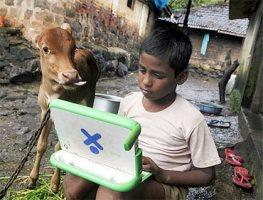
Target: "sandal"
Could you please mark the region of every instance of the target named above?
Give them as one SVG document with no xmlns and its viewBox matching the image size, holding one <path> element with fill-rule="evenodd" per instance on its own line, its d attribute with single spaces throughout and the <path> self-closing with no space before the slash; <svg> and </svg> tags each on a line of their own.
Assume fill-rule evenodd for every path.
<svg viewBox="0 0 263 200">
<path fill-rule="evenodd" d="M 252 185 L 245 177 L 240 174 L 237 174 L 237 176 L 233 176 L 232 181 L 234 184 L 242 188 L 247 190 L 251 190 L 252 189 Z"/>
<path fill-rule="evenodd" d="M 235 153 L 233 149 L 234 148 L 225 148 L 224 151 L 225 156 L 228 155 L 233 154 L 231 155 L 235 155 Z M 239 157 L 240 157 L 240 156 L 239 155 Z"/>
<path fill-rule="evenodd" d="M 234 149 L 227 148 L 224 150 L 225 156 L 225 161 L 230 164 L 236 166 L 242 166 L 243 158 L 239 156 L 235 155 L 234 151 L 232 150 Z"/>
<path fill-rule="evenodd" d="M 238 166 L 234 167 L 234 175 L 236 176 L 240 175 L 241 176 L 245 179 L 249 181 L 252 179 L 252 175 L 250 175 L 249 171 L 245 168 L 243 167 Z"/>
<path fill-rule="evenodd" d="M 212 127 L 225 128 L 229 128 L 231 126 L 231 122 L 227 122 L 216 120 L 212 120 L 207 123 L 208 125 L 208 126 Z"/>
</svg>

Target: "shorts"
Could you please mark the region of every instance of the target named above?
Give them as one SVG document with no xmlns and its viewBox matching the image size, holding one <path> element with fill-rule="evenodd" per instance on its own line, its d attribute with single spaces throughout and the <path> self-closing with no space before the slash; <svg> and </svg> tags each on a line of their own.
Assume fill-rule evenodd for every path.
<svg viewBox="0 0 263 200">
<path fill-rule="evenodd" d="M 165 191 L 165 200 L 185 200 L 188 192 L 188 189 L 187 189 L 183 187 L 173 186 L 169 185 L 163 184 L 162 185 Z"/>
</svg>

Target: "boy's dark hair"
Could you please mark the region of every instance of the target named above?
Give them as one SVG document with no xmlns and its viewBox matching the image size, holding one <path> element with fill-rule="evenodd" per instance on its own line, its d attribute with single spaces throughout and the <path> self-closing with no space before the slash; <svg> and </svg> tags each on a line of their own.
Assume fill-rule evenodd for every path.
<svg viewBox="0 0 263 200">
<path fill-rule="evenodd" d="M 144 53 L 144 52 L 148 54 L 156 57 L 162 60 L 168 61 L 170 67 L 175 70 L 175 77 L 178 75 L 188 67 L 189 60 L 192 52 L 192 45 L 188 36 L 183 33 L 176 24 L 162 20 L 157 20 L 152 31 L 143 41 L 140 48 L 139 54 Z"/>
</svg>

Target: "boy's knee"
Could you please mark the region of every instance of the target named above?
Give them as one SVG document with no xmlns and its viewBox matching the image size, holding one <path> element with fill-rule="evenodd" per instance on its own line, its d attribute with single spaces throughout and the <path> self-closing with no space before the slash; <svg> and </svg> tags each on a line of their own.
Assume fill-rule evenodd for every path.
<svg viewBox="0 0 263 200">
<path fill-rule="evenodd" d="M 97 191 L 96 199 L 105 199 L 109 200 L 114 199 L 114 200 L 121 199 L 122 195 L 122 193 L 115 191 L 112 190 L 104 187 L 102 186 L 100 186 Z"/>
<path fill-rule="evenodd" d="M 95 185 L 97 184 L 92 183 L 75 176 L 67 174 L 64 179 L 63 186 L 64 190 L 64 194 L 67 200 L 72 200 L 77 199 L 75 200 L 84 199 L 95 199 L 97 186 Z"/>
<path fill-rule="evenodd" d="M 93 194 L 95 191 L 94 192 L 87 189 L 86 191 L 82 190 L 78 189 L 80 188 L 74 187 L 65 187 L 64 185 L 64 195 L 66 199 L 67 200 L 72 200 L 89 199 L 95 199 L 96 193 L 95 195 Z"/>
<path fill-rule="evenodd" d="M 64 195 L 66 199 L 67 200 L 81 199 L 80 198 L 80 197 L 78 193 L 76 193 L 78 192 L 71 189 L 73 188 L 65 188 L 64 186 Z"/>
<path fill-rule="evenodd" d="M 80 198 L 77 194 L 72 191 L 68 190 L 64 190 L 64 195 L 66 200 L 75 200 L 73 199 L 77 200 L 75 199 L 80 199 Z"/>
<path fill-rule="evenodd" d="M 63 185 L 64 191 L 64 195 L 66 199 L 67 200 L 81 199 L 81 196 L 79 192 L 78 188 L 70 186 L 70 185 L 71 184 L 66 181 L 64 181 Z"/>
</svg>

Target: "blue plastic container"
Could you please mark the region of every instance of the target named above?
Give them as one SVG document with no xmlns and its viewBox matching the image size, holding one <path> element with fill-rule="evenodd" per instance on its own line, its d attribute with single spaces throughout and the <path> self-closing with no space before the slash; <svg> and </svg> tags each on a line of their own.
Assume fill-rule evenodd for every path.
<svg viewBox="0 0 263 200">
<path fill-rule="evenodd" d="M 200 111 L 206 113 L 218 115 L 220 115 L 221 112 L 223 108 L 223 106 L 213 103 L 211 103 L 201 102 L 198 106 Z"/>
</svg>

